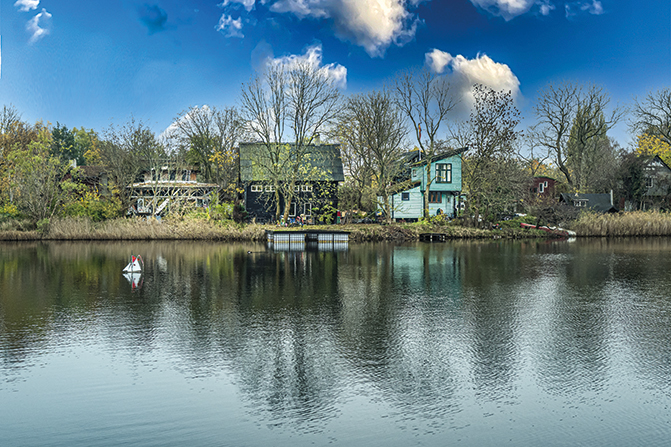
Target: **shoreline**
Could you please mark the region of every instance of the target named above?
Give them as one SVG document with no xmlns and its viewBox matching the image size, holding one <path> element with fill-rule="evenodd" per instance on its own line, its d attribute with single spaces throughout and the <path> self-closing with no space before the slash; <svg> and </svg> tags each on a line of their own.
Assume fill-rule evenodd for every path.
<svg viewBox="0 0 671 447">
<path fill-rule="evenodd" d="M 265 231 L 283 231 L 299 229 L 257 224 L 236 224 L 230 221 L 186 218 L 167 218 L 160 221 L 122 218 L 95 223 L 85 218 L 56 218 L 34 230 L 24 230 L 21 222 L 8 227 L 5 222 L 4 230 L 0 230 L 0 241 L 60 241 L 75 240 L 88 241 L 161 240 L 236 241 L 257 242 L 266 240 Z M 501 222 L 500 229 L 479 229 L 455 224 L 437 225 L 427 223 L 357 224 L 307 225 L 304 230 L 341 231 L 350 233 L 349 242 L 365 242 L 386 241 L 405 242 L 420 241 L 420 234 L 431 233 L 445 234 L 445 240 L 474 239 L 555 239 L 563 237 L 539 230 L 519 227 L 519 223 Z M 584 238 L 595 237 L 671 237 L 671 213 L 634 211 L 625 213 L 602 215 L 587 213 L 566 225 L 566 229 L 576 232 L 576 237 Z"/>
<path fill-rule="evenodd" d="M 242 241 L 257 242 L 266 240 L 266 231 L 288 231 L 300 229 L 254 224 L 225 224 L 204 220 L 166 220 L 159 222 L 154 220 L 120 219 L 98 223 L 94 223 L 85 219 L 56 219 L 40 231 L 24 231 L 18 230 L 0 231 L 0 241 L 113 241 L 136 240 L 179 240 L 237 242 Z M 444 226 L 401 224 L 384 225 L 376 224 L 365 224 L 310 225 L 301 229 L 312 230 L 348 232 L 350 242 L 370 242 L 385 241 L 406 242 L 419 241 L 422 233 L 438 233 L 445 234 L 447 239 L 524 239 L 533 238 L 552 239 L 557 237 L 541 231 L 518 228 L 505 228 L 497 230 L 488 230 L 450 225 Z"/>
</svg>

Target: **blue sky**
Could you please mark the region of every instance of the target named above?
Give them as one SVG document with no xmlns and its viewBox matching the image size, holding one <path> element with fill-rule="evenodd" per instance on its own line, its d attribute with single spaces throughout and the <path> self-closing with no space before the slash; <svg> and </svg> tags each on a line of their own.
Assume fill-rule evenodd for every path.
<svg viewBox="0 0 671 447">
<path fill-rule="evenodd" d="M 614 104 L 625 105 L 650 91 L 671 86 L 671 1 L 586 0 L 572 1 L 548 0 L 224 0 L 204 1 L 152 0 L 146 1 L 0 0 L 1 59 L 0 104 L 13 104 L 27 121 L 40 120 L 101 131 L 111 123 L 120 124 L 132 115 L 160 133 L 182 111 L 193 105 L 235 106 L 241 87 L 268 58 L 308 58 L 330 70 L 347 95 L 379 87 L 401 69 L 429 66 L 451 78 L 456 93 L 465 94 L 473 81 L 513 90 L 527 126 L 534 121 L 532 106 L 538 90 L 550 82 L 571 81 L 596 83 L 608 90 Z M 630 138 L 624 123 L 612 133 L 625 146 Z"/>
</svg>

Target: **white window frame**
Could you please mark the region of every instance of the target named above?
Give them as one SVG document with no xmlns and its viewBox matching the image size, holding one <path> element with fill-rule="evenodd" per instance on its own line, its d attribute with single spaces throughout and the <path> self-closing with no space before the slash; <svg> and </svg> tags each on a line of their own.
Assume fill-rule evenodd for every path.
<svg viewBox="0 0 671 447">
<path fill-rule="evenodd" d="M 303 214 L 306 216 L 311 216 L 312 203 L 310 202 L 305 202 L 303 208 Z"/>
<path fill-rule="evenodd" d="M 301 191 L 304 192 L 312 192 L 313 190 L 313 186 L 309 184 L 303 184 L 305 185 L 301 185 Z"/>
<path fill-rule="evenodd" d="M 251 185 L 250 190 L 252 192 L 258 193 L 263 192 L 263 187 L 262 185 L 258 185 L 254 184 L 256 185 Z"/>
<path fill-rule="evenodd" d="M 275 187 L 272 185 L 265 185 L 264 191 L 267 192 L 275 192 Z"/>
<path fill-rule="evenodd" d="M 292 202 L 290 205 L 290 207 L 289 216 L 294 217 L 296 216 L 297 206 L 296 202 Z"/>
</svg>

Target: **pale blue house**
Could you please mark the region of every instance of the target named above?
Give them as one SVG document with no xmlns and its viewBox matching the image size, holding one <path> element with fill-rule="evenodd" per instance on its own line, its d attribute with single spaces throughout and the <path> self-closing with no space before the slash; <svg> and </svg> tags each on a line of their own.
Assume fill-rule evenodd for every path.
<svg viewBox="0 0 671 447">
<path fill-rule="evenodd" d="M 459 209 L 462 186 L 462 155 L 468 148 L 463 148 L 446 152 L 432 159 L 430 176 L 433 180 L 429 186 L 429 207 L 430 215 L 435 215 L 441 212 L 450 217 L 455 217 Z M 419 152 L 413 152 L 408 158 L 410 179 L 411 184 L 409 188 L 392 196 L 392 219 L 408 219 L 413 220 L 423 217 L 423 195 L 427 185 L 426 170 L 426 160 L 419 160 Z"/>
</svg>

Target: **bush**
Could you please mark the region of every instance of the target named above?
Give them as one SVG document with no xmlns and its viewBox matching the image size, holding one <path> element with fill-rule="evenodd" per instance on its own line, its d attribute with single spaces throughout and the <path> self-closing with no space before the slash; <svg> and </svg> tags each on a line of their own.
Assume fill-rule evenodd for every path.
<svg viewBox="0 0 671 447">
<path fill-rule="evenodd" d="M 86 191 L 75 200 L 68 202 L 63 205 L 63 215 L 69 217 L 87 217 L 96 222 L 117 218 L 122 216 L 122 206 L 119 198 L 109 198 L 111 199 L 102 198 L 96 193 L 92 191 Z"/>
</svg>

